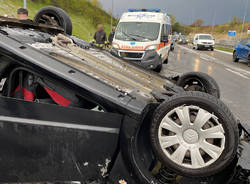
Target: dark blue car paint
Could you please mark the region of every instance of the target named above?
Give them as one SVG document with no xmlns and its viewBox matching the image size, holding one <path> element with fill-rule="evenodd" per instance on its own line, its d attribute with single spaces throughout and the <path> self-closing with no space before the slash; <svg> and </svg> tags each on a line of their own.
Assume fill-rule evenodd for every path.
<svg viewBox="0 0 250 184">
<path fill-rule="evenodd" d="M 238 59 L 241 59 L 247 62 L 249 61 L 250 51 L 250 38 L 246 39 L 245 39 L 238 43 L 235 48 L 235 51 Z M 244 43 L 247 39 L 247 44 L 244 44 Z"/>
</svg>

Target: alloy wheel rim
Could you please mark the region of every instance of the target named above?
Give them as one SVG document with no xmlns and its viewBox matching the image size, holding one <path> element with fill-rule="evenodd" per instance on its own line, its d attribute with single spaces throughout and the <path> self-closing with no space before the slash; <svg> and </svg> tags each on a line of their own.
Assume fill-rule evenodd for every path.
<svg viewBox="0 0 250 184">
<path fill-rule="evenodd" d="M 213 114 L 197 106 L 180 106 L 167 113 L 161 122 L 159 128 L 158 133 L 158 137 L 161 148 L 163 152 L 166 157 L 180 166 L 195 169 L 203 168 L 215 162 L 221 155 L 224 149 L 225 145 L 225 135 L 224 129 L 219 122 L 217 117 Z"/>
</svg>

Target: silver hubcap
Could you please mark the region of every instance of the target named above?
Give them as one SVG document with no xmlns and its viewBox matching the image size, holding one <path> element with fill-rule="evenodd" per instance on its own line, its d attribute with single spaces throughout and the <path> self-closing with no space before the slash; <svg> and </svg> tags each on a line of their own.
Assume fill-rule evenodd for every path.
<svg viewBox="0 0 250 184">
<path fill-rule="evenodd" d="M 217 117 L 211 113 L 197 106 L 180 106 L 171 111 L 162 119 L 158 132 L 158 136 L 161 148 L 166 156 L 167 157 L 178 165 L 190 168 L 195 169 L 201 168 L 209 165 L 215 162 L 219 158 L 222 153 L 224 149 L 225 143 L 225 139 L 224 130 L 222 126 L 219 122 Z"/>
</svg>

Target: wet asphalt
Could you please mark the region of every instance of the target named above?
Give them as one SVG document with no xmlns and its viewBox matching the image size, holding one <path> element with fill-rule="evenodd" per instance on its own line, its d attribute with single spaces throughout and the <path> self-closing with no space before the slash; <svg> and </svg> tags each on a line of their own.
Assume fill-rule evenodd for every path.
<svg viewBox="0 0 250 184">
<path fill-rule="evenodd" d="M 244 123 L 250 124 L 250 67 L 248 67 L 246 62 L 240 60 L 237 64 L 232 61 L 232 55 L 227 53 L 223 53 L 218 51 L 193 50 L 192 46 L 186 45 L 176 45 L 174 51 L 170 53 L 169 59 L 169 63 L 164 65 L 162 70 L 161 75 L 167 75 L 173 72 L 183 73 L 192 71 L 201 72 L 207 73 L 215 79 L 219 85 L 221 90 L 221 98 L 224 103 L 227 104 L 237 119 Z"/>
</svg>

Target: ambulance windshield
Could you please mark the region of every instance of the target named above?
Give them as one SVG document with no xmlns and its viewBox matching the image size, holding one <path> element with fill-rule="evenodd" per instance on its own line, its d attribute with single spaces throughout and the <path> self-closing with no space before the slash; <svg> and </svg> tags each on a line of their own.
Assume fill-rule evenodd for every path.
<svg viewBox="0 0 250 184">
<path fill-rule="evenodd" d="M 157 40 L 158 36 L 159 36 L 160 24 L 161 23 L 145 22 L 120 22 L 117 28 L 115 36 L 115 39 L 119 40 L 130 41 L 139 41 L 144 42 Z"/>
</svg>

